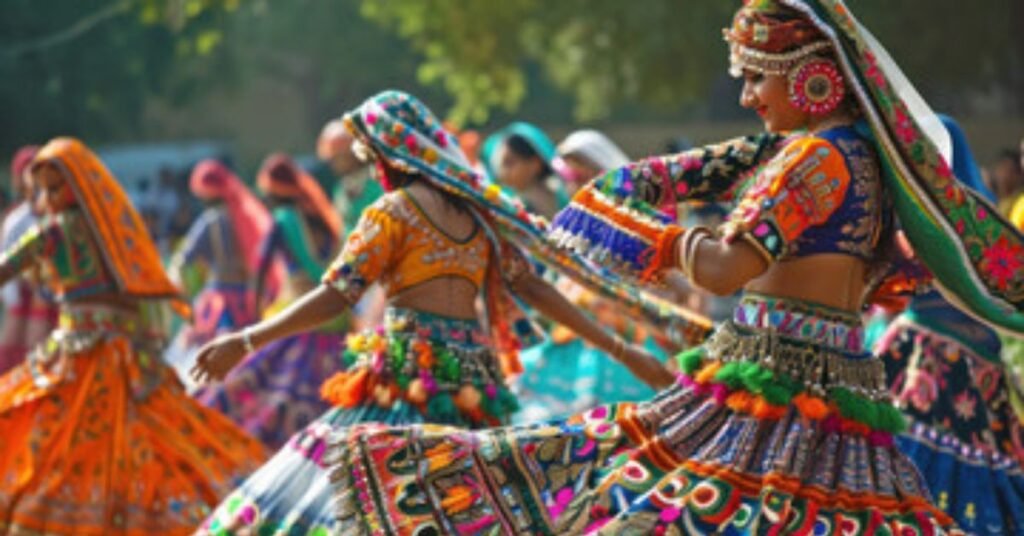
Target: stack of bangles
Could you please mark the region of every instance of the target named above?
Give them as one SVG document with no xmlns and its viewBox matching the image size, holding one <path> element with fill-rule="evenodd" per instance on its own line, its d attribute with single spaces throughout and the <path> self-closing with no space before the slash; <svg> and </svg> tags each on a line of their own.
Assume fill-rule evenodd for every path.
<svg viewBox="0 0 1024 536">
<path fill-rule="evenodd" d="M 695 257 L 701 241 L 705 239 L 714 237 L 714 232 L 706 227 L 700 226 L 696 226 L 687 229 L 677 241 L 676 245 L 674 258 L 681 270 L 689 281 L 693 284 L 694 280 Z"/>
</svg>

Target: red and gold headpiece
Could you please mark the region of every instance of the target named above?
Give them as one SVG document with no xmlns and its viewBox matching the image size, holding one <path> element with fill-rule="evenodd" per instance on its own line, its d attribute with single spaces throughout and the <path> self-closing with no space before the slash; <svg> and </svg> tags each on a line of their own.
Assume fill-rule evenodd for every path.
<svg viewBox="0 0 1024 536">
<path fill-rule="evenodd" d="M 746 0 L 743 7 L 735 14 L 731 28 L 723 30 L 724 38 L 730 45 L 730 74 L 739 77 L 744 69 L 767 75 L 787 75 L 793 67 L 808 57 L 827 49 L 831 46 L 820 31 L 808 20 L 793 11 L 780 6 L 775 0 Z"/>
</svg>

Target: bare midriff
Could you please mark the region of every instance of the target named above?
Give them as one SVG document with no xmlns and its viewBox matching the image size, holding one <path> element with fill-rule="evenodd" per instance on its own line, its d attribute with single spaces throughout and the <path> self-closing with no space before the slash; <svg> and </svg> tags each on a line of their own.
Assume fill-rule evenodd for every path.
<svg viewBox="0 0 1024 536">
<path fill-rule="evenodd" d="M 389 305 L 400 308 L 417 310 L 452 318 L 477 320 L 476 299 L 479 292 L 473 283 L 465 278 L 444 276 L 436 278 L 402 290 L 395 295 L 388 298 Z"/>
<path fill-rule="evenodd" d="M 866 286 L 865 277 L 868 268 L 866 262 L 858 258 L 842 254 L 818 254 L 791 260 L 786 260 L 773 264 L 761 275 L 753 279 L 744 286 L 745 290 L 761 294 L 785 298 L 790 298 L 817 303 L 834 308 L 859 313 L 863 303 L 863 295 Z"/>
</svg>

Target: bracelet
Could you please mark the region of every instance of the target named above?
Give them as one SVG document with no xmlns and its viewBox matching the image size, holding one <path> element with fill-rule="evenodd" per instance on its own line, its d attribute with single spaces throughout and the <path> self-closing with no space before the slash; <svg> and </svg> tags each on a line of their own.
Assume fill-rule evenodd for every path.
<svg viewBox="0 0 1024 536">
<path fill-rule="evenodd" d="M 682 261 L 680 267 L 687 278 L 692 284 L 694 281 L 694 267 L 696 254 L 700 242 L 704 239 L 713 236 L 713 232 L 710 229 L 700 226 L 689 228 L 682 239 L 680 255 Z"/>
<path fill-rule="evenodd" d="M 247 326 L 241 331 L 242 341 L 243 347 L 247 354 L 255 353 L 255 348 L 252 342 L 252 337 L 251 339 L 252 332 L 251 327 Z"/>
</svg>

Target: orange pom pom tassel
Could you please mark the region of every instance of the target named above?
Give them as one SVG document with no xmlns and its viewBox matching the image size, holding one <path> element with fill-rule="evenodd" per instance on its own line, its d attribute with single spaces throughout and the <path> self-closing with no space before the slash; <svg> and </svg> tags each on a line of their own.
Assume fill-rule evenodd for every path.
<svg viewBox="0 0 1024 536">
<path fill-rule="evenodd" d="M 827 403 L 823 400 L 804 393 L 800 393 L 793 398 L 792 402 L 803 416 L 812 420 L 821 420 L 828 416 L 829 410 Z"/>
<path fill-rule="evenodd" d="M 369 370 L 364 366 L 352 371 L 337 373 L 323 383 L 321 387 L 321 397 L 333 405 L 348 408 L 357 406 L 366 399 L 370 374 Z"/>
</svg>

